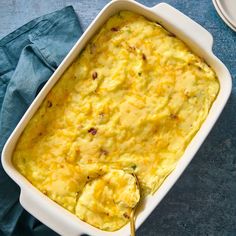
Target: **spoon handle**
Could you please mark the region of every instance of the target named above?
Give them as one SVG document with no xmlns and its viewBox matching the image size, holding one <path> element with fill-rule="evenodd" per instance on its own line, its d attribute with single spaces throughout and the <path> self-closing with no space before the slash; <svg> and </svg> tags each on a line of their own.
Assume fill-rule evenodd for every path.
<svg viewBox="0 0 236 236">
<path fill-rule="evenodd" d="M 131 236 L 135 236 L 136 235 L 135 230 L 135 224 L 134 213 L 134 209 L 131 213 L 130 218 L 130 226 Z"/>
</svg>

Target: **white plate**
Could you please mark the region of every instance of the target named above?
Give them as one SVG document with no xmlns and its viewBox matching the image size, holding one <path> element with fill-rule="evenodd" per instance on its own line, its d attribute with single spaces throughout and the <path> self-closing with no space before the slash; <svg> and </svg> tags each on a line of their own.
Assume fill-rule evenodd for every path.
<svg viewBox="0 0 236 236">
<path fill-rule="evenodd" d="M 106 5 L 80 38 L 40 92 L 27 111 L 9 138 L 4 147 L 1 158 L 3 167 L 8 175 L 21 187 L 20 202 L 25 209 L 35 217 L 61 235 L 66 236 L 78 236 L 85 234 L 96 236 L 126 236 L 130 235 L 129 225 L 124 226 L 120 230 L 113 232 L 106 232 L 98 229 L 82 221 L 74 215 L 62 207 L 51 200 L 37 189 L 22 175 L 18 171 L 12 163 L 12 156 L 16 143 L 27 124 L 38 108 L 48 93 L 64 72 L 79 54 L 92 37 L 112 15 L 122 10 L 128 10 L 143 15 L 150 20 L 158 22 L 185 42 L 196 54 L 205 59 L 208 64 L 214 69 L 218 77 L 220 85 L 220 91 L 206 119 L 197 133 L 188 146 L 173 172 L 167 177 L 155 194 L 146 198 L 138 215 L 135 226 L 139 227 L 155 208 L 179 178 L 194 156 L 208 135 L 223 109 L 229 97 L 232 87 L 232 80 L 228 70 L 225 66 L 212 52 L 213 39 L 211 34 L 201 26 L 176 9 L 165 3 L 161 3 L 151 8 L 145 6 L 134 1 L 122 0 L 114 0 Z"/>
<path fill-rule="evenodd" d="M 236 0 L 213 0 L 213 3 L 219 15 L 222 19 L 232 30 L 236 31 Z"/>
</svg>

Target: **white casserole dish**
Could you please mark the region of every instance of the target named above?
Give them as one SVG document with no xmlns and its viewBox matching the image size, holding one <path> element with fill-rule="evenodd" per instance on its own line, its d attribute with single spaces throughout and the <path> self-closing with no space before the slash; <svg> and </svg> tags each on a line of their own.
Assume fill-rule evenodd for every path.
<svg viewBox="0 0 236 236">
<path fill-rule="evenodd" d="M 91 24 L 69 53 L 52 76 L 31 105 L 13 132 L 4 147 L 2 154 L 2 163 L 7 174 L 21 187 L 20 202 L 26 210 L 45 224 L 61 235 L 70 236 L 78 236 L 84 234 L 103 236 L 124 236 L 130 234 L 129 225 L 124 226 L 122 229 L 114 232 L 106 232 L 98 229 L 84 222 L 51 200 L 34 187 L 29 181 L 16 170 L 11 161 L 14 148 L 18 139 L 28 122 L 36 111 L 47 94 L 66 69 L 73 61 L 95 33 L 104 23 L 109 17 L 121 10 L 129 10 L 140 14 L 153 21 L 157 21 L 180 38 L 198 55 L 203 58 L 215 71 L 219 79 L 220 85 L 220 91 L 211 109 L 207 118 L 187 148 L 177 165 L 174 171 L 169 175 L 161 186 L 153 196 L 148 196 L 143 203 L 138 215 L 136 222 L 137 229 L 156 207 L 174 184 L 188 165 L 207 136 L 215 123 L 226 103 L 230 94 L 232 85 L 231 77 L 228 70 L 224 65 L 212 52 L 213 39 L 210 33 L 192 20 L 174 8 L 167 4 L 161 3 L 151 8 L 149 8 L 133 1 L 123 0 L 116 0 L 107 4 Z"/>
</svg>

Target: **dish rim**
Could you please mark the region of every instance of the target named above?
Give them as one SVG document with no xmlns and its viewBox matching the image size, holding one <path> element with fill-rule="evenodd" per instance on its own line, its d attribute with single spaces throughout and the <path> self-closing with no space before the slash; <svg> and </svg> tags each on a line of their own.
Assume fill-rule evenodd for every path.
<svg viewBox="0 0 236 236">
<path fill-rule="evenodd" d="M 129 235 L 129 226 L 126 225 L 117 231 L 109 232 L 98 229 L 82 221 L 74 215 L 44 195 L 35 187 L 27 181 L 25 177 L 21 175 L 11 162 L 14 147 L 20 135 L 29 121 L 53 86 L 67 68 L 89 41 L 96 32 L 107 19 L 112 15 L 111 12 L 117 12 L 122 9 L 137 12 L 149 19 L 157 21 L 171 32 L 175 34 L 187 44 L 192 50 L 205 59 L 216 72 L 220 83 L 220 91 L 205 121 L 186 149 L 184 154 L 180 159 L 175 169 L 166 179 L 155 193 L 151 196 L 147 197 L 143 205 L 143 211 L 138 215 L 136 223 L 137 229 L 157 206 L 163 198 L 173 186 L 186 168 L 206 138 L 222 111 L 229 97 L 232 87 L 232 81 L 229 72 L 222 62 L 213 54 L 212 49 L 213 39 L 210 33 L 188 17 L 166 3 L 160 3 L 150 8 L 131 0 L 114 0 L 107 4 L 101 11 L 80 38 L 62 62 L 32 103 L 8 139 L 2 151 L 2 164 L 5 171 L 21 188 L 20 201 L 23 207 L 38 219 L 58 233 L 64 235 L 77 236 L 81 234 L 86 234 L 102 236 L 107 235 Z M 40 210 L 38 210 L 38 205 L 40 205 Z"/>
</svg>

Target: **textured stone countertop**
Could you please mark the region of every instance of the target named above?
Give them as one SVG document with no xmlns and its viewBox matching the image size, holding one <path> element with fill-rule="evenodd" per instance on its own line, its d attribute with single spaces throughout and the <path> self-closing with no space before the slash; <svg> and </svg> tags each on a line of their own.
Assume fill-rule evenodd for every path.
<svg viewBox="0 0 236 236">
<path fill-rule="evenodd" d="M 141 236 L 161 235 L 165 236 L 174 235 L 236 235 L 236 33 L 226 26 L 217 14 L 210 0 L 166 0 L 166 2 L 172 5 L 199 23 L 209 31 L 211 32 L 214 38 L 214 53 L 223 61 L 230 71 L 233 79 L 233 88 L 231 96 L 223 112 L 212 131 L 185 172 L 165 198 L 146 221 L 139 229 L 137 234 Z M 23 24 L 36 17 L 62 8 L 67 5 L 72 5 L 78 14 L 83 29 L 85 29 L 108 1 L 109 0 L 0 0 L 0 38 L 1 38 Z M 153 6 L 161 1 L 158 0 L 140 0 L 140 2 L 148 6 Z"/>
</svg>

